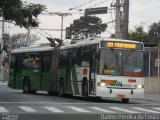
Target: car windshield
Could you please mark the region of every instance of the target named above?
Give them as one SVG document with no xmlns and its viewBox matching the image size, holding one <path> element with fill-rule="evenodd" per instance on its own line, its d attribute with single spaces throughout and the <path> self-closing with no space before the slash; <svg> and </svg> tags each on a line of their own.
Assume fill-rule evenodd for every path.
<svg viewBox="0 0 160 120">
<path fill-rule="evenodd" d="M 99 74 L 110 75 L 116 75 L 133 76 L 143 76 L 143 52 L 135 51 L 131 50 L 127 50 L 109 49 L 101 49 L 100 51 L 99 68 Z"/>
</svg>

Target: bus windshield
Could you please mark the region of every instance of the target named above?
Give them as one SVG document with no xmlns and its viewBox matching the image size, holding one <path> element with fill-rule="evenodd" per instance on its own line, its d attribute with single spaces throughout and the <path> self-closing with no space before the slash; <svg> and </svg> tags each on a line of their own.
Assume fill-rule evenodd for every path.
<svg viewBox="0 0 160 120">
<path fill-rule="evenodd" d="M 114 49 L 101 49 L 100 51 L 99 68 L 99 74 L 108 75 L 116 75 L 133 76 L 144 76 L 143 71 L 143 52 L 141 51 L 126 50 Z"/>
</svg>

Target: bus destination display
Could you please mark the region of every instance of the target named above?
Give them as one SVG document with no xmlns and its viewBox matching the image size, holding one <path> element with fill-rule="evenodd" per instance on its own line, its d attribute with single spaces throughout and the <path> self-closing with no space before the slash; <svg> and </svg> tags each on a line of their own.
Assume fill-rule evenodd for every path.
<svg viewBox="0 0 160 120">
<path fill-rule="evenodd" d="M 132 43 L 124 42 L 119 42 L 115 41 L 117 42 L 109 41 L 107 42 L 102 42 L 101 46 L 104 47 L 111 48 L 115 48 L 128 49 L 135 49 L 139 50 L 143 49 L 143 45 L 141 44 Z"/>
</svg>

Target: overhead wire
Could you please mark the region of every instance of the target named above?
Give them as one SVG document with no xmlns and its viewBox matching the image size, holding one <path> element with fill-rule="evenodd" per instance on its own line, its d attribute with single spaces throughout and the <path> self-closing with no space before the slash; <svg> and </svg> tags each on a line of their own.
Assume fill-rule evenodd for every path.
<svg viewBox="0 0 160 120">
<path fill-rule="evenodd" d="M 110 0 L 104 0 L 91 6 L 90 7 L 90 8 L 93 7 L 97 6 L 106 2 Z"/>
<path fill-rule="evenodd" d="M 77 9 L 87 5 L 97 0 L 91 0 L 87 2 L 73 8 L 70 8 L 69 11 Z"/>
<path fill-rule="evenodd" d="M 34 29 L 32 28 L 34 30 L 39 34 L 44 37 L 47 38 L 47 36 L 51 37 L 51 38 L 55 38 L 46 32 L 42 31 L 41 29 L 38 28 L 34 28 Z M 46 35 L 48 35 L 46 36 Z"/>
</svg>

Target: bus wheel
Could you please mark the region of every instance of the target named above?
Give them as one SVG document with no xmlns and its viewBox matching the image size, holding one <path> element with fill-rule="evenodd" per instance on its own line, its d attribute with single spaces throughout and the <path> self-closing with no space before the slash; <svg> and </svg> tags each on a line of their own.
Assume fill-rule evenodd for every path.
<svg viewBox="0 0 160 120">
<path fill-rule="evenodd" d="M 50 96 L 55 94 L 51 91 L 47 91 L 48 95 L 50 95 Z"/>
<path fill-rule="evenodd" d="M 58 92 L 48 91 L 47 90 L 48 95 L 53 96 L 51 95 L 56 96 L 58 95 Z"/>
<path fill-rule="evenodd" d="M 36 94 L 37 91 L 33 90 L 33 91 L 28 92 L 31 94 Z"/>
<path fill-rule="evenodd" d="M 30 93 L 30 82 L 28 78 L 25 78 L 23 81 L 23 93 Z"/>
<path fill-rule="evenodd" d="M 87 78 L 84 78 L 82 81 L 82 95 L 86 98 L 84 99 L 88 99 L 88 83 Z"/>
<path fill-rule="evenodd" d="M 128 103 L 129 101 L 129 99 L 127 98 L 122 98 L 122 102 L 124 103 Z"/>
</svg>

